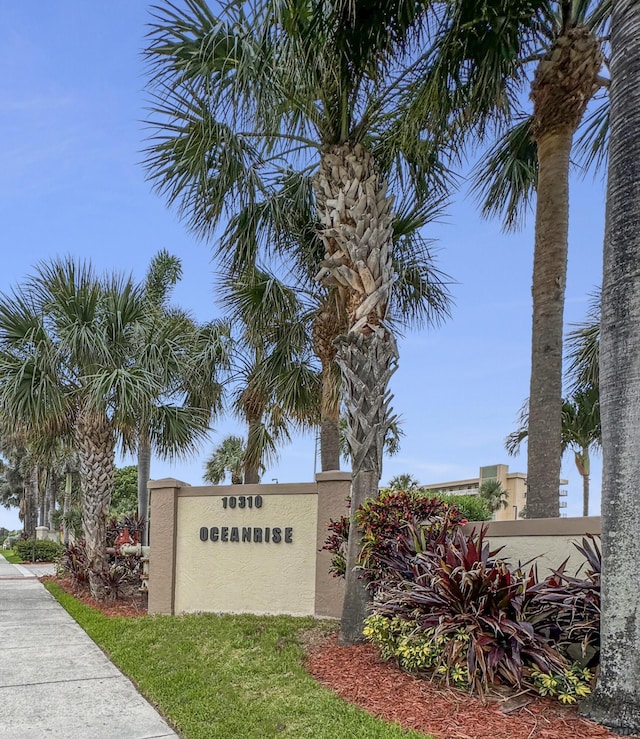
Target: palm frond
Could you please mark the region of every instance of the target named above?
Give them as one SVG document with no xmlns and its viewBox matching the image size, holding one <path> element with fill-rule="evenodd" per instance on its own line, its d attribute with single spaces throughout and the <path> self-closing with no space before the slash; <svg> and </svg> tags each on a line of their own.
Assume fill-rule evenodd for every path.
<svg viewBox="0 0 640 739">
<path fill-rule="evenodd" d="M 593 167 L 597 170 L 602 170 L 606 167 L 608 146 L 609 122 L 609 104 L 608 96 L 600 100 L 597 107 L 586 116 L 579 130 L 579 135 L 575 146 L 576 156 L 585 174 Z"/>
<path fill-rule="evenodd" d="M 482 216 L 489 218 L 498 215 L 502 217 L 504 230 L 515 230 L 523 224 L 525 214 L 530 206 L 537 184 L 538 167 L 536 146 L 531 137 L 532 117 L 527 117 L 507 131 L 488 152 L 486 157 L 476 166 L 472 174 L 472 191 L 482 202 Z"/>
</svg>

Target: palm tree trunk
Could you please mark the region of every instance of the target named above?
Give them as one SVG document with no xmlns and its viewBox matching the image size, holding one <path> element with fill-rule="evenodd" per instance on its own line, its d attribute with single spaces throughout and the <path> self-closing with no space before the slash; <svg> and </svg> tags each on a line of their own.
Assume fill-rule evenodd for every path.
<svg viewBox="0 0 640 739">
<path fill-rule="evenodd" d="M 261 419 L 248 419 L 248 424 L 247 445 L 244 464 L 244 484 L 258 484 L 260 481 L 260 468 L 261 462 L 259 455 L 256 451 L 256 440 L 261 423 Z"/>
<path fill-rule="evenodd" d="M 38 500 L 39 478 L 39 471 L 37 466 L 32 466 L 30 472 L 29 479 L 25 487 L 25 501 L 23 526 L 25 535 L 29 538 L 35 538 L 38 515 Z"/>
<path fill-rule="evenodd" d="M 640 294 L 640 136 L 640 5 L 634 0 L 623 0 L 612 5 L 611 38 L 611 90 L 609 161 L 602 298 L 600 377 L 603 465 L 602 509 L 601 662 L 595 692 L 582 708 L 584 714 L 623 735 L 640 733 L 640 692 L 637 685 L 640 672 L 640 601 L 637 595 L 637 583 L 640 570 L 640 548 L 637 541 L 640 528 L 640 498 L 637 493 L 640 485 Z"/>
<path fill-rule="evenodd" d="M 531 94 L 534 103 L 533 136 L 537 144 L 538 172 L 533 281 L 532 359 L 529 401 L 527 511 L 530 518 L 558 517 L 559 513 L 559 483 L 561 462 L 562 362 L 563 316 L 567 265 L 569 198 L 569 165 L 573 135 L 581 120 L 587 104 L 599 86 L 598 75 L 602 62 L 600 43 L 593 32 L 585 26 L 575 26 L 557 38 L 549 51 L 539 63 L 535 73 Z"/>
<path fill-rule="evenodd" d="M 590 486 L 590 475 L 586 474 L 583 477 L 583 516 L 589 516 L 589 508 Z"/>
<path fill-rule="evenodd" d="M 538 143 L 539 174 L 538 178 L 533 283 L 533 314 L 532 347 L 528 432 L 528 468 L 527 513 L 529 518 L 557 517 L 559 513 L 559 486 L 561 462 L 562 357 L 563 316 L 567 263 L 568 225 L 568 180 L 572 133 L 571 129 L 565 128 L 541 139 Z"/>
<path fill-rule="evenodd" d="M 332 361 L 329 366 L 322 365 L 321 426 L 320 430 L 321 462 L 321 471 L 340 470 L 340 434 L 339 430 L 340 398 L 336 389 L 335 366 Z"/>
<path fill-rule="evenodd" d="M 138 441 L 137 470 L 138 474 L 137 481 L 138 518 L 142 525 L 141 534 L 141 544 L 145 546 L 148 545 L 148 523 L 149 501 L 148 483 L 150 478 L 151 446 L 149 440 L 141 436 Z"/>
<path fill-rule="evenodd" d="M 47 479 L 46 494 L 47 498 L 46 503 L 46 524 L 50 532 L 53 531 L 53 518 L 56 506 L 56 476 L 52 468 L 48 474 Z"/>
<path fill-rule="evenodd" d="M 339 304 L 339 291 L 330 290 L 313 323 L 312 330 L 313 345 L 316 356 L 320 359 L 322 371 L 322 390 L 320 410 L 320 435 L 321 471 L 340 470 L 340 435 L 339 428 L 340 406 L 340 379 L 336 361 L 337 348 L 334 341 L 347 329 L 344 307 Z"/>
<path fill-rule="evenodd" d="M 68 471 L 65 474 L 65 488 L 63 502 L 63 542 L 65 547 L 69 545 L 69 523 L 68 518 L 71 506 L 72 480 L 72 473 Z"/>
<path fill-rule="evenodd" d="M 115 462 L 113 432 L 107 419 L 81 413 L 75 428 L 76 444 L 79 452 L 82 496 L 82 522 L 88 562 L 90 591 L 95 599 L 104 599 L 105 594 L 104 576 L 107 570 L 106 537 L 106 525 L 114 481 Z"/>
<path fill-rule="evenodd" d="M 359 538 L 353 515 L 367 497 L 376 497 L 382 470 L 382 458 L 384 439 L 391 420 L 388 384 L 397 364 L 397 348 L 393 336 L 384 322 L 393 281 L 392 258 L 392 198 L 386 194 L 387 186 L 379 177 L 372 157 L 361 145 L 346 143 L 326 147 L 322 154 L 319 171 L 315 184 L 318 210 L 323 229 L 320 233 L 326 252 L 318 277 L 326 286 L 337 289 L 339 304 L 345 306 L 348 330 L 338 341 L 337 361 L 342 374 L 342 386 L 347 412 L 347 436 L 351 451 L 352 465 L 351 526 L 347 556 L 345 591 L 340 637 L 342 644 L 354 644 L 363 640 L 362 630 L 369 599 L 356 570 L 359 553 Z"/>
<path fill-rule="evenodd" d="M 45 483 L 43 486 L 39 486 L 38 493 L 38 526 L 46 526 L 46 482 L 48 474 L 46 470 L 44 471 L 45 477 Z"/>
</svg>

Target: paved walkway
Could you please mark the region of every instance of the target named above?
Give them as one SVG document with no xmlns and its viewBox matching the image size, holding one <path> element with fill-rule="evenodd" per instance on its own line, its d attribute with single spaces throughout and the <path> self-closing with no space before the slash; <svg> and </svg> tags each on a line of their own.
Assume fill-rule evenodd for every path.
<svg viewBox="0 0 640 739">
<path fill-rule="evenodd" d="M 158 739 L 178 736 L 121 672 L 111 663 L 97 646 L 37 580 L 37 576 L 54 573 L 51 565 L 11 565 L 0 554 L 0 739 L 120 739 Z"/>
</svg>

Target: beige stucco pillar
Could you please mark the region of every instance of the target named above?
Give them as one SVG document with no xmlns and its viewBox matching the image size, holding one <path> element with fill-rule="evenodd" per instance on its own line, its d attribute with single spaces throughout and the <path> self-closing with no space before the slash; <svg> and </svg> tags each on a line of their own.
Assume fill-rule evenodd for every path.
<svg viewBox="0 0 640 739">
<path fill-rule="evenodd" d="M 190 486 L 188 484 L 171 478 L 157 480 L 149 480 L 148 487 L 150 494 L 150 505 L 149 510 L 150 522 L 149 535 L 150 553 L 148 591 L 148 613 L 153 614 L 173 614 L 175 601 L 177 501 L 179 489 Z"/>
<path fill-rule="evenodd" d="M 348 511 L 347 499 L 350 494 L 351 472 L 331 471 L 318 473 L 316 479 L 318 495 L 317 542 L 316 552 L 315 617 L 340 618 L 342 613 L 342 604 L 344 596 L 344 579 L 333 577 L 329 571 L 331 560 L 331 554 L 321 549 L 328 535 L 327 525 L 330 519 L 336 519 L 342 515 L 346 515 Z"/>
</svg>

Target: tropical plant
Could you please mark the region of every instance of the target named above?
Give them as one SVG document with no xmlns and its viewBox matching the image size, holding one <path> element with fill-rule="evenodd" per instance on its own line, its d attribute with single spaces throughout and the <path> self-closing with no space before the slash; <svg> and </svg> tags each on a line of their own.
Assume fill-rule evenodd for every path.
<svg viewBox="0 0 640 739">
<path fill-rule="evenodd" d="M 435 496 L 445 503 L 457 507 L 464 518 L 471 522 L 477 522 L 492 520 L 492 512 L 489 510 L 485 501 L 477 495 L 471 494 L 460 495 L 429 492 L 425 494 L 429 497 Z"/>
<path fill-rule="evenodd" d="M 181 261 L 166 250 L 161 250 L 153 257 L 146 274 L 144 284 L 144 298 L 147 303 L 148 310 L 154 314 L 157 320 L 184 320 L 183 316 L 172 316 L 168 308 L 168 300 L 172 289 L 182 277 L 182 266 Z M 148 511 L 149 495 L 147 486 L 150 478 L 150 468 L 152 452 L 148 424 L 141 424 L 138 430 L 137 469 L 136 481 L 137 485 L 137 509 L 144 520 L 148 520 Z M 150 337 L 140 335 L 141 343 L 145 343 Z M 143 537 L 143 543 L 147 544 L 146 530 Z"/>
<path fill-rule="evenodd" d="M 165 455 L 173 456 L 190 449 L 208 433 L 209 405 L 199 409 L 194 405 L 187 410 L 168 404 L 157 407 L 166 389 L 167 370 L 183 361 L 182 353 L 166 332 L 149 332 L 150 315 L 141 289 L 132 280 L 113 275 L 99 278 L 89 264 L 66 258 L 40 264 L 31 278 L 0 299 L 0 407 L 3 414 L 29 429 L 29 434 L 43 439 L 72 438 L 79 454 L 82 491 L 83 523 L 93 596 L 99 597 L 105 593 L 99 575 L 106 570 L 105 526 L 113 485 L 115 444 L 118 439 L 128 451 L 135 447 L 138 424 L 153 416 L 152 441 Z M 143 330 L 155 340 L 140 347 L 139 337 Z"/>
<path fill-rule="evenodd" d="M 487 215 L 503 212 L 507 227 L 517 223 L 519 213 L 536 191 L 536 211 L 533 286 L 533 318 L 528 457 L 528 515 L 533 518 L 559 516 L 559 481 L 561 460 L 560 435 L 561 421 L 563 313 L 567 266 L 569 169 L 574 136 L 584 119 L 588 104 L 599 91 L 608 87 L 608 80 L 600 76 L 611 4 L 609 0 L 561 0 L 554 2 L 539 3 L 538 28 L 520 63 L 536 62 L 531 84 L 532 114 L 521 117 L 494 147 L 477 171 L 476 189 L 484 199 L 483 212 Z M 587 162 L 597 159 L 606 139 L 606 100 L 587 118 L 585 136 L 580 143 Z"/>
<path fill-rule="evenodd" d="M 384 454 L 388 456 L 394 456 L 398 454 L 400 450 L 400 440 L 405 434 L 401 426 L 401 420 L 398 416 L 394 416 L 390 423 L 385 435 L 383 450 Z M 349 462 L 351 458 L 350 453 L 351 448 L 348 437 L 348 422 L 346 417 L 342 416 L 339 420 L 338 426 L 340 454 L 345 462 Z M 325 376 L 323 373 L 323 381 Z"/>
<path fill-rule="evenodd" d="M 432 136 L 402 136 L 407 116 L 394 104 L 414 80 L 412 51 L 427 57 L 421 18 L 430 3 L 381 5 L 313 2 L 302 0 L 286 6 L 268 2 L 253 6 L 227 5 L 217 17 L 202 0 L 190 0 L 182 10 L 167 2 L 156 7 L 147 54 L 152 64 L 156 132 L 147 153 L 147 168 L 158 190 L 182 211 L 191 227 L 201 234 L 210 234 L 224 210 L 250 203 L 269 181 L 301 162 L 314 167 L 315 213 L 324 254 L 315 276 L 332 294 L 343 317 L 335 360 L 340 366 L 352 448 L 354 508 L 378 490 L 384 434 L 391 418 L 387 385 L 397 363 L 397 345 L 387 319 L 393 298 L 393 197 L 390 188 L 420 208 L 443 182 Z M 354 575 L 349 574 L 341 634 L 344 641 L 359 641 L 368 597 Z M 359 543 L 352 537 L 349 561 L 354 567 Z"/>
<path fill-rule="evenodd" d="M 484 501 L 491 512 L 494 513 L 501 508 L 506 508 L 508 505 L 508 492 L 502 486 L 500 480 L 486 480 L 479 486 L 479 495 Z"/>
<path fill-rule="evenodd" d="M 229 472 L 232 484 L 243 484 L 243 471 L 245 451 L 245 444 L 243 438 L 233 435 L 229 435 L 214 449 L 211 455 L 205 462 L 205 469 L 204 480 L 210 484 L 217 485 L 224 481 Z"/>
<path fill-rule="evenodd" d="M 448 537 L 455 528 L 467 521 L 455 503 L 442 502 L 439 498 L 425 496 L 418 491 L 382 490 L 377 498 L 368 498 L 352 518 L 346 517 L 328 523 L 329 534 L 323 547 L 333 555 L 331 571 L 334 576 L 346 576 L 346 553 L 353 519 L 360 530 L 363 544 L 358 560 L 361 575 L 372 591 L 378 587 L 378 582 L 389 570 L 391 560 L 401 562 L 401 569 L 406 570 L 405 558 L 431 543 Z"/>
<path fill-rule="evenodd" d="M 569 575 L 566 570 L 568 559 L 552 571 L 551 575 L 529 587 L 530 598 L 526 604 L 523 615 L 539 633 L 544 634 L 567 659 L 589 667 L 598 666 L 600 657 L 601 593 L 601 553 L 598 538 L 588 533 L 579 544 L 574 541 L 574 546 L 584 559 L 584 564 L 580 569 L 579 576 Z"/>
<path fill-rule="evenodd" d="M 236 415 L 247 424 L 247 437 L 243 459 L 243 477 L 246 484 L 258 484 L 261 469 L 277 457 L 277 446 L 280 441 L 289 439 L 292 428 L 308 428 L 316 424 L 319 392 L 319 376 L 311 361 L 308 336 L 300 319 L 300 305 L 295 292 L 272 274 L 263 270 L 252 268 L 235 277 L 227 279 L 220 289 L 221 303 L 229 315 L 235 339 L 232 361 L 233 405 Z"/>
<path fill-rule="evenodd" d="M 420 482 L 411 475 L 407 473 L 403 473 L 395 476 L 388 481 L 386 488 L 393 491 L 416 492 L 420 487 Z"/>
<path fill-rule="evenodd" d="M 591 297 L 586 318 L 583 322 L 576 324 L 568 333 L 565 341 L 569 365 L 566 371 L 566 378 L 572 393 L 599 389 L 599 353 L 601 292 L 599 288 Z"/>
<path fill-rule="evenodd" d="M 591 593 L 595 584 L 564 576 L 564 565 L 544 583 L 538 583 L 534 567 L 527 573 L 511 570 L 506 562 L 496 558 L 497 550 L 491 551 L 483 530 L 464 534 L 456 527 L 447 538 L 427 539 L 423 547 L 381 558 L 381 563 L 388 566 L 378 579 L 379 589 L 373 605 L 373 615 L 367 622 L 367 636 L 380 648 L 383 659 L 395 658 L 403 668 L 414 671 L 429 670 L 433 675 L 457 686 L 482 694 L 499 682 L 517 688 L 529 687 L 544 695 L 557 696 L 562 702 L 572 703 L 590 692 L 590 671 L 567 657 L 557 647 L 575 642 L 577 631 L 592 633 L 591 602 L 585 606 L 584 587 Z"/>
<path fill-rule="evenodd" d="M 305 306 L 305 319 L 309 326 L 313 350 L 321 365 L 322 391 L 320 402 L 320 459 L 322 471 L 340 469 L 340 456 L 347 460 L 349 456 L 345 417 L 340 417 L 341 399 L 339 370 L 335 361 L 337 353 L 336 340 L 347 329 L 346 316 L 336 285 L 322 285 L 317 281 L 318 265 L 324 258 L 325 249 L 318 235 L 319 224 L 313 194 L 313 177 L 307 172 L 287 171 L 278 181 L 278 187 L 271 189 L 257 202 L 253 199 L 231 218 L 217 250 L 228 257 L 224 259 L 232 273 L 255 263 L 259 255 L 286 265 L 286 271 Z M 445 284 L 446 276 L 436 268 L 428 243 L 421 235 L 421 230 L 437 217 L 440 209 L 437 201 L 408 206 L 395 215 L 393 223 L 393 269 L 396 281 L 387 319 L 394 327 L 414 329 L 436 323 L 447 314 L 449 295 Z M 395 453 L 398 424 L 393 422 L 385 444 L 387 453 Z"/>
<path fill-rule="evenodd" d="M 640 549 L 638 545 L 638 524 L 640 520 L 640 501 L 636 493 L 640 479 L 640 426 L 637 421 L 640 414 L 640 374 L 637 369 L 640 352 L 640 276 L 636 268 L 640 261 L 640 191 L 638 187 L 638 167 L 640 163 L 640 37 L 640 4 L 633 2 L 612 3 L 611 36 L 611 98 L 609 152 L 600 345 L 600 373 L 599 382 L 602 422 L 603 474 L 601 515 L 602 533 L 602 589 L 601 664 L 594 694 L 583 710 L 586 715 L 622 734 L 637 734 L 640 730 L 640 696 L 636 688 L 640 667 L 640 632 L 638 628 L 638 602 L 629 588 L 640 569 Z"/>
<path fill-rule="evenodd" d="M 572 396 L 562 401 L 561 449 L 563 453 L 568 449 L 573 450 L 575 464 L 583 482 L 583 516 L 589 516 L 590 468 L 591 451 L 599 448 L 601 444 L 601 432 L 599 391 L 596 387 L 583 390 L 576 390 Z M 522 442 L 529 435 L 527 406 L 521 408 L 520 427 L 509 435 L 505 441 L 505 446 L 509 454 L 514 455 L 518 453 Z"/>
<path fill-rule="evenodd" d="M 151 261 L 143 286 L 142 298 L 152 320 L 141 326 L 138 339 L 141 347 L 156 344 L 172 345 L 176 361 L 165 363 L 163 374 L 158 385 L 159 393 L 155 403 L 148 406 L 149 414 L 138 419 L 138 444 L 137 506 L 140 519 L 147 522 L 149 496 L 148 487 L 152 449 L 162 456 L 163 450 L 155 441 L 155 429 L 166 422 L 167 410 L 171 414 L 179 407 L 186 420 L 191 412 L 196 417 L 207 411 L 212 418 L 221 410 L 224 373 L 229 364 L 228 327 L 224 322 L 215 321 L 199 326 L 183 311 L 169 305 L 171 290 L 182 275 L 181 260 L 162 249 Z M 147 528 L 142 531 L 142 544 L 147 545 Z"/>
</svg>

